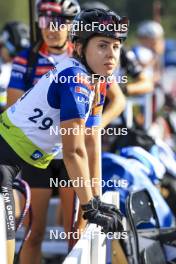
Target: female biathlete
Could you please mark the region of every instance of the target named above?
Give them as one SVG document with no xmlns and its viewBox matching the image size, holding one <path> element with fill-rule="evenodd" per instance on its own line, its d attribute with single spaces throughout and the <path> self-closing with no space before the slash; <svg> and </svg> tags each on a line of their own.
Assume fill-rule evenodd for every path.
<svg viewBox="0 0 176 264">
<path fill-rule="evenodd" d="M 74 188 L 79 198 L 83 212 L 83 217 L 91 223 L 95 223 L 101 226 L 104 232 L 113 232 L 118 231 L 119 221 L 119 215 L 117 209 L 107 204 L 102 203 L 100 199 L 93 198 L 99 194 L 99 184 L 92 186 L 87 183 L 93 178 L 99 179 L 99 158 L 98 133 L 89 134 L 90 139 L 89 144 L 85 143 L 85 129 L 88 127 L 93 130 L 93 126 L 98 126 L 100 122 L 102 107 L 100 103 L 102 99 L 99 90 L 99 80 L 98 76 L 109 77 L 118 65 L 121 42 L 126 38 L 127 32 L 119 29 L 125 29 L 123 19 L 111 11 L 106 11 L 99 9 L 83 10 L 75 19 L 74 23 L 78 23 L 78 27 L 72 30 L 72 40 L 74 44 L 74 56 L 65 60 L 64 63 L 58 63 L 54 69 L 42 77 L 36 85 L 19 99 L 16 103 L 9 108 L 0 117 L 0 143 L 3 150 L 0 153 L 0 179 L 1 193 L 10 198 L 5 202 L 6 215 L 9 263 L 13 263 L 14 241 L 15 236 L 14 225 L 14 221 L 8 216 L 13 214 L 14 220 L 14 204 L 12 192 L 12 183 L 17 174 L 26 164 L 36 167 L 36 170 L 45 169 L 57 153 L 63 150 L 63 157 L 70 179 L 75 180 L 79 177 L 85 184 Z M 95 21 L 98 26 L 89 31 L 85 31 L 85 25 L 89 24 L 91 28 Z M 51 134 L 51 128 L 59 131 L 58 135 Z M 11 213 L 7 208 L 9 204 L 12 209 Z M 99 30 L 102 23 L 104 30 Z M 51 83 L 52 75 L 56 78 Z M 74 133 L 75 129 L 80 131 L 80 133 Z M 108 24 L 111 28 L 111 31 L 108 30 Z M 95 73 L 97 78 L 92 78 Z"/>
<path fill-rule="evenodd" d="M 68 30 L 72 19 L 80 11 L 79 4 L 74 0 L 54 0 L 50 1 L 46 0 L 40 0 L 37 6 L 38 24 L 41 31 L 42 39 L 43 39 L 38 48 L 34 47 L 33 53 L 31 48 L 23 50 L 14 60 L 12 72 L 8 90 L 8 106 L 10 106 L 30 88 L 50 69 L 54 67 L 59 61 L 64 63 L 64 60 L 71 56 L 73 48 L 68 36 Z M 36 168 L 26 164 L 22 169 L 22 176 L 25 181 L 27 181 L 31 189 L 31 204 L 33 213 L 32 230 L 30 237 L 24 244 L 20 257 L 21 262 L 27 264 L 34 264 L 34 258 L 35 260 L 35 264 L 39 264 L 41 261 L 41 245 L 44 235 L 46 223 L 48 203 L 52 193 L 53 188 L 50 185 L 50 178 L 59 183 L 58 186 L 61 203 L 63 210 L 63 219 L 65 232 L 71 231 L 72 225 L 71 225 L 74 206 L 74 195 L 73 188 L 65 187 L 59 188 L 61 181 L 65 180 L 64 184 L 67 183 L 68 176 L 61 155 L 52 160 L 46 170 L 36 170 Z M 107 124 L 122 111 L 125 104 L 123 95 L 116 82 L 107 89 L 107 96 L 110 101 L 109 105 L 106 108 L 102 120 L 102 124 Z M 105 92 L 104 84 L 102 82 L 100 90 L 102 98 L 98 108 L 102 105 Z M 32 67 L 33 69 L 30 75 L 28 69 L 30 68 L 31 60 L 32 56 Z M 87 142 L 90 142 L 91 136 L 86 135 Z M 59 28 L 61 24 L 65 25 L 60 31 Z M 52 22 L 55 27 L 50 27 L 50 22 Z M 91 148 L 91 144 L 86 145 Z M 27 224 L 27 220 L 26 218 L 25 224 Z M 43 88 L 41 87 L 41 93 Z"/>
</svg>

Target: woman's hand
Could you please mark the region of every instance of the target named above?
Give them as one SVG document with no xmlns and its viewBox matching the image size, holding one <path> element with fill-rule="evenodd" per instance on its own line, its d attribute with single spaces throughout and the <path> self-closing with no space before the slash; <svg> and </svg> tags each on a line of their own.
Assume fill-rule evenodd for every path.
<svg viewBox="0 0 176 264">
<path fill-rule="evenodd" d="M 103 208 L 100 208 L 100 204 L 96 198 L 92 198 L 87 204 L 81 206 L 82 209 L 84 213 L 83 216 L 84 219 L 87 219 L 89 223 L 93 223 L 98 225 L 102 227 L 102 230 L 104 233 L 113 232 L 123 231 L 122 219 L 116 211 L 112 210 L 106 210 L 108 204 L 104 203 L 102 204 L 107 205 Z"/>
</svg>

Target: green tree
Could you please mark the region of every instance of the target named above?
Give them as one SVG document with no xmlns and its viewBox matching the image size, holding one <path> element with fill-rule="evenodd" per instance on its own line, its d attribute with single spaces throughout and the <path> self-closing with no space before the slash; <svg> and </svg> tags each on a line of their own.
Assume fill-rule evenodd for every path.
<svg viewBox="0 0 176 264">
<path fill-rule="evenodd" d="M 5 22 L 17 20 L 27 23 L 28 23 L 28 0 L 7 0 L 5 1 L 0 1 L 0 27 L 1 29 Z"/>
</svg>

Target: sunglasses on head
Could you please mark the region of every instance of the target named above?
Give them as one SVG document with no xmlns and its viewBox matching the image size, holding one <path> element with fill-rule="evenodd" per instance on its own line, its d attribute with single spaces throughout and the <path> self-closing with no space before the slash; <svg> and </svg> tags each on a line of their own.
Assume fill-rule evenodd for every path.
<svg viewBox="0 0 176 264">
<path fill-rule="evenodd" d="M 98 22 L 101 24 L 107 25 L 110 24 L 116 24 L 117 26 L 120 25 L 126 25 L 128 28 L 129 24 L 129 21 L 127 17 L 123 17 L 120 19 L 116 18 L 118 17 L 113 16 L 109 16 L 109 17 L 105 19 L 101 18 L 100 18 Z"/>
</svg>

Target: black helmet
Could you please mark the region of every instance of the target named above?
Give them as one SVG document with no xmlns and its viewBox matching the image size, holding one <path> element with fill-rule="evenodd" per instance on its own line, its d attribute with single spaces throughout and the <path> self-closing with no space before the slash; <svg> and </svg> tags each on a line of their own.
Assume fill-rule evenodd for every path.
<svg viewBox="0 0 176 264">
<path fill-rule="evenodd" d="M 77 15 L 73 21 L 71 33 L 71 39 L 73 43 L 77 40 L 78 40 L 82 42 L 86 42 L 87 40 L 95 35 L 100 35 L 113 38 L 118 39 L 121 41 L 125 40 L 127 36 L 129 22 L 127 17 L 121 17 L 119 16 L 114 12 L 110 10 L 107 10 L 96 8 L 92 9 L 87 9 L 83 10 Z M 89 24 L 89 29 L 88 27 Z"/>
<path fill-rule="evenodd" d="M 78 0 L 41 0 L 38 4 L 37 8 L 38 12 L 38 16 L 58 16 L 58 15 L 69 19 L 73 19 L 80 11 L 80 7 L 78 2 L 76 1 Z"/>
<path fill-rule="evenodd" d="M 106 10 L 107 10 L 111 9 L 105 4 L 99 1 L 93 1 L 95 2 L 90 1 L 88 2 L 86 2 L 81 5 L 81 9 L 87 9 L 98 8 Z"/>
<path fill-rule="evenodd" d="M 13 56 L 14 55 L 21 50 L 30 46 L 29 37 L 29 27 L 26 25 L 24 23 L 15 21 L 16 22 L 8 22 L 3 28 L 0 35 L 0 43 L 6 47 L 11 55 Z"/>
</svg>

